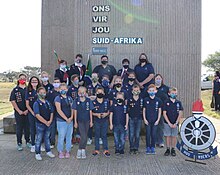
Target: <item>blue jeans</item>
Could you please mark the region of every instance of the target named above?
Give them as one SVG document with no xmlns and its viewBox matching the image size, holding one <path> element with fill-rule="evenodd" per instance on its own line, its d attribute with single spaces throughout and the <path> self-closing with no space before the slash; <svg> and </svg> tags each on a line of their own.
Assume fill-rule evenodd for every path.
<svg viewBox="0 0 220 175">
<path fill-rule="evenodd" d="M 103 144 L 103 148 L 104 150 L 108 150 L 107 131 L 108 133 L 108 121 L 107 121 L 100 123 L 95 121 L 94 123 L 95 133 L 95 150 L 100 150 L 99 138 L 102 138 Z"/>
<path fill-rule="evenodd" d="M 154 125 L 154 123 L 148 123 L 150 124 L 144 126 L 146 126 L 146 147 L 150 147 L 150 148 L 154 147 L 155 148 L 156 133 L 157 131 L 157 125 Z"/>
<path fill-rule="evenodd" d="M 45 148 L 46 152 L 50 152 L 51 151 L 50 146 L 50 138 L 49 140 L 50 132 L 50 127 L 47 127 L 45 124 L 36 122 L 36 130 L 37 136 L 36 134 L 37 139 L 36 137 L 35 152 L 36 154 L 40 154 L 41 153 L 40 151 L 42 140 L 44 139 Z"/>
<path fill-rule="evenodd" d="M 20 115 L 16 112 L 14 114 L 16 122 L 16 132 L 17 140 L 17 144 L 22 144 L 22 135 L 24 131 L 24 136 L 27 144 L 30 140 L 29 136 L 30 138 L 30 136 L 28 116 Z"/>
<path fill-rule="evenodd" d="M 120 151 L 123 150 L 124 150 L 125 140 L 125 127 L 122 125 L 113 125 L 113 129 L 114 135 L 115 146 L 116 150 Z"/>
<path fill-rule="evenodd" d="M 66 121 L 60 122 L 62 121 L 57 121 L 58 138 L 57 148 L 58 152 L 63 152 L 64 148 L 64 140 L 66 140 L 66 151 L 69 152 L 71 151 L 71 143 L 73 128 L 73 122 L 69 123 L 65 122 Z"/>
<path fill-rule="evenodd" d="M 88 138 L 92 139 L 93 133 L 93 127 L 91 127 L 90 129 L 89 127 L 88 134 Z"/>
<path fill-rule="evenodd" d="M 165 117 L 161 116 L 157 129 L 156 138 L 156 144 L 164 144 L 164 138 L 163 140 L 164 136 L 164 118 Z"/>
<path fill-rule="evenodd" d="M 36 131 L 35 116 L 33 116 L 29 111 L 28 116 L 30 129 L 31 139 L 31 143 L 33 147 L 35 144 L 35 139 Z"/>
<path fill-rule="evenodd" d="M 56 119 L 52 119 L 54 120 L 52 121 L 50 129 L 51 129 L 50 134 L 50 141 L 51 145 L 55 145 L 55 141 L 56 133 L 57 129 L 55 128 L 57 128 Z"/>
<path fill-rule="evenodd" d="M 142 120 L 137 118 L 130 118 L 129 121 L 129 135 L 130 149 L 137 149 L 138 151 L 140 138 L 140 133 Z"/>
</svg>

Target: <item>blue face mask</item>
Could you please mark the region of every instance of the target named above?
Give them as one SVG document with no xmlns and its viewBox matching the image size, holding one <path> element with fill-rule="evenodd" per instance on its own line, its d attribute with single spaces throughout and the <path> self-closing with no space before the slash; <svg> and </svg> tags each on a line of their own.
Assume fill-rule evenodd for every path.
<svg viewBox="0 0 220 175">
<path fill-rule="evenodd" d="M 156 93 L 154 92 L 148 92 L 149 96 L 151 97 L 155 96 Z"/>
<path fill-rule="evenodd" d="M 176 99 L 177 95 L 175 94 L 170 94 L 169 96 L 171 97 L 169 98 Z"/>
<path fill-rule="evenodd" d="M 103 88 L 104 87 L 108 87 L 109 85 L 109 81 L 107 80 L 103 80 L 102 83 Z"/>
<path fill-rule="evenodd" d="M 65 90 L 60 90 L 60 94 L 62 95 L 66 95 L 67 91 Z"/>
<path fill-rule="evenodd" d="M 72 82 L 74 85 L 78 85 L 79 84 L 79 80 L 75 80 Z"/>
</svg>

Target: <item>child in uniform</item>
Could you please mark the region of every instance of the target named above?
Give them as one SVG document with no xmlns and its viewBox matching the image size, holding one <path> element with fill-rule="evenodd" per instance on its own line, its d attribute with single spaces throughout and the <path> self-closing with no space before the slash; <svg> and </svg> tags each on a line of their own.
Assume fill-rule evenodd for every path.
<svg viewBox="0 0 220 175">
<path fill-rule="evenodd" d="M 53 86 L 49 81 L 49 74 L 45 71 L 44 70 L 41 74 L 41 79 L 43 87 L 45 88 L 47 92 L 53 89 L 54 87 Z"/>
</svg>

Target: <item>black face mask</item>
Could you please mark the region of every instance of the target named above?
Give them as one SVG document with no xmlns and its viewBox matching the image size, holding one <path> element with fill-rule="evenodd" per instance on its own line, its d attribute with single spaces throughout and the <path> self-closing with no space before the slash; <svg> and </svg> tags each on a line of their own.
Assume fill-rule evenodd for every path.
<svg viewBox="0 0 220 175">
<path fill-rule="evenodd" d="M 129 67 L 129 65 L 123 65 L 124 69 L 128 69 Z"/>
<path fill-rule="evenodd" d="M 100 62 L 104 65 L 105 65 L 109 62 L 108 61 L 104 60 Z"/>
<path fill-rule="evenodd" d="M 104 94 L 100 93 L 101 94 L 97 94 L 97 98 L 101 99 L 102 98 L 104 97 Z"/>
<path fill-rule="evenodd" d="M 122 85 L 120 83 L 118 83 L 114 85 L 116 86 L 114 87 L 120 88 Z"/>
<path fill-rule="evenodd" d="M 128 78 L 128 80 L 132 82 L 135 81 L 135 78 Z"/>
<path fill-rule="evenodd" d="M 147 60 L 142 58 L 141 60 L 140 58 L 140 63 L 146 63 Z"/>
<path fill-rule="evenodd" d="M 121 104 L 125 101 L 124 100 L 119 98 L 118 100 L 117 98 L 117 103 L 120 104 Z"/>
</svg>

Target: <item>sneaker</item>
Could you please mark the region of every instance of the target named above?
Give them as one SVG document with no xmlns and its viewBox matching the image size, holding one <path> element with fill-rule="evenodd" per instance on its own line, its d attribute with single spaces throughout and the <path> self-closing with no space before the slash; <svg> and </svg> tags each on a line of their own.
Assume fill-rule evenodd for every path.
<svg viewBox="0 0 220 175">
<path fill-rule="evenodd" d="M 134 149 L 133 152 L 134 154 L 138 154 L 139 153 L 138 149 Z"/>
<path fill-rule="evenodd" d="M 120 151 L 119 150 L 115 150 L 115 154 L 118 155 L 120 154 Z"/>
<path fill-rule="evenodd" d="M 33 154 L 35 151 L 35 146 L 31 146 L 30 152 L 31 151 Z"/>
<path fill-rule="evenodd" d="M 87 145 L 91 145 L 92 143 L 92 139 L 88 138 L 87 143 Z"/>
<path fill-rule="evenodd" d="M 119 152 L 120 154 L 124 154 L 124 150 L 120 150 Z"/>
<path fill-rule="evenodd" d="M 20 142 L 17 146 L 17 150 L 20 151 L 22 151 L 23 150 L 22 145 Z"/>
<path fill-rule="evenodd" d="M 50 149 L 53 149 L 54 147 L 54 145 L 50 145 Z"/>
<path fill-rule="evenodd" d="M 65 153 L 65 158 L 68 158 L 66 159 L 70 158 L 70 153 L 68 152 Z"/>
<path fill-rule="evenodd" d="M 75 158 L 80 159 L 82 158 L 82 150 L 78 149 L 77 153 L 77 157 Z"/>
<path fill-rule="evenodd" d="M 36 154 L 35 157 L 36 160 L 41 161 L 42 159 L 41 155 L 40 154 Z"/>
<path fill-rule="evenodd" d="M 82 149 L 82 159 L 86 159 L 86 153 L 85 149 Z"/>
<path fill-rule="evenodd" d="M 164 156 L 169 156 L 170 154 L 170 149 L 168 147 L 166 151 L 164 154 Z"/>
<path fill-rule="evenodd" d="M 129 153 L 132 154 L 134 154 L 134 149 L 130 149 Z"/>
<path fill-rule="evenodd" d="M 61 159 L 62 159 L 66 158 L 64 157 L 64 153 L 63 152 L 59 152 L 59 156 L 57 156 Z"/>
<path fill-rule="evenodd" d="M 42 145 L 41 148 L 41 152 L 45 152 L 45 149 Z"/>
<path fill-rule="evenodd" d="M 172 148 L 171 151 L 171 156 L 176 156 L 176 153 L 174 148 Z"/>
<path fill-rule="evenodd" d="M 98 150 L 94 150 L 92 154 L 94 156 L 98 155 L 99 153 L 99 151 Z"/>
<path fill-rule="evenodd" d="M 27 148 L 31 148 L 31 146 L 32 146 L 30 142 L 27 142 L 26 145 Z"/>
<path fill-rule="evenodd" d="M 110 154 L 108 150 L 106 150 L 102 153 L 107 157 L 110 157 Z"/>
<path fill-rule="evenodd" d="M 164 144 L 162 143 L 163 144 L 159 144 L 160 149 L 161 148 L 164 148 Z"/>
<path fill-rule="evenodd" d="M 147 147 L 146 150 L 146 154 L 151 154 L 151 150 L 150 147 Z"/>
<path fill-rule="evenodd" d="M 46 153 L 48 157 L 49 156 L 50 158 L 54 158 L 56 156 L 50 151 Z"/>
<path fill-rule="evenodd" d="M 151 149 L 151 154 L 156 154 L 155 149 L 153 146 Z"/>
<path fill-rule="evenodd" d="M 102 138 L 99 138 L 99 144 L 102 145 L 103 143 Z"/>
</svg>

